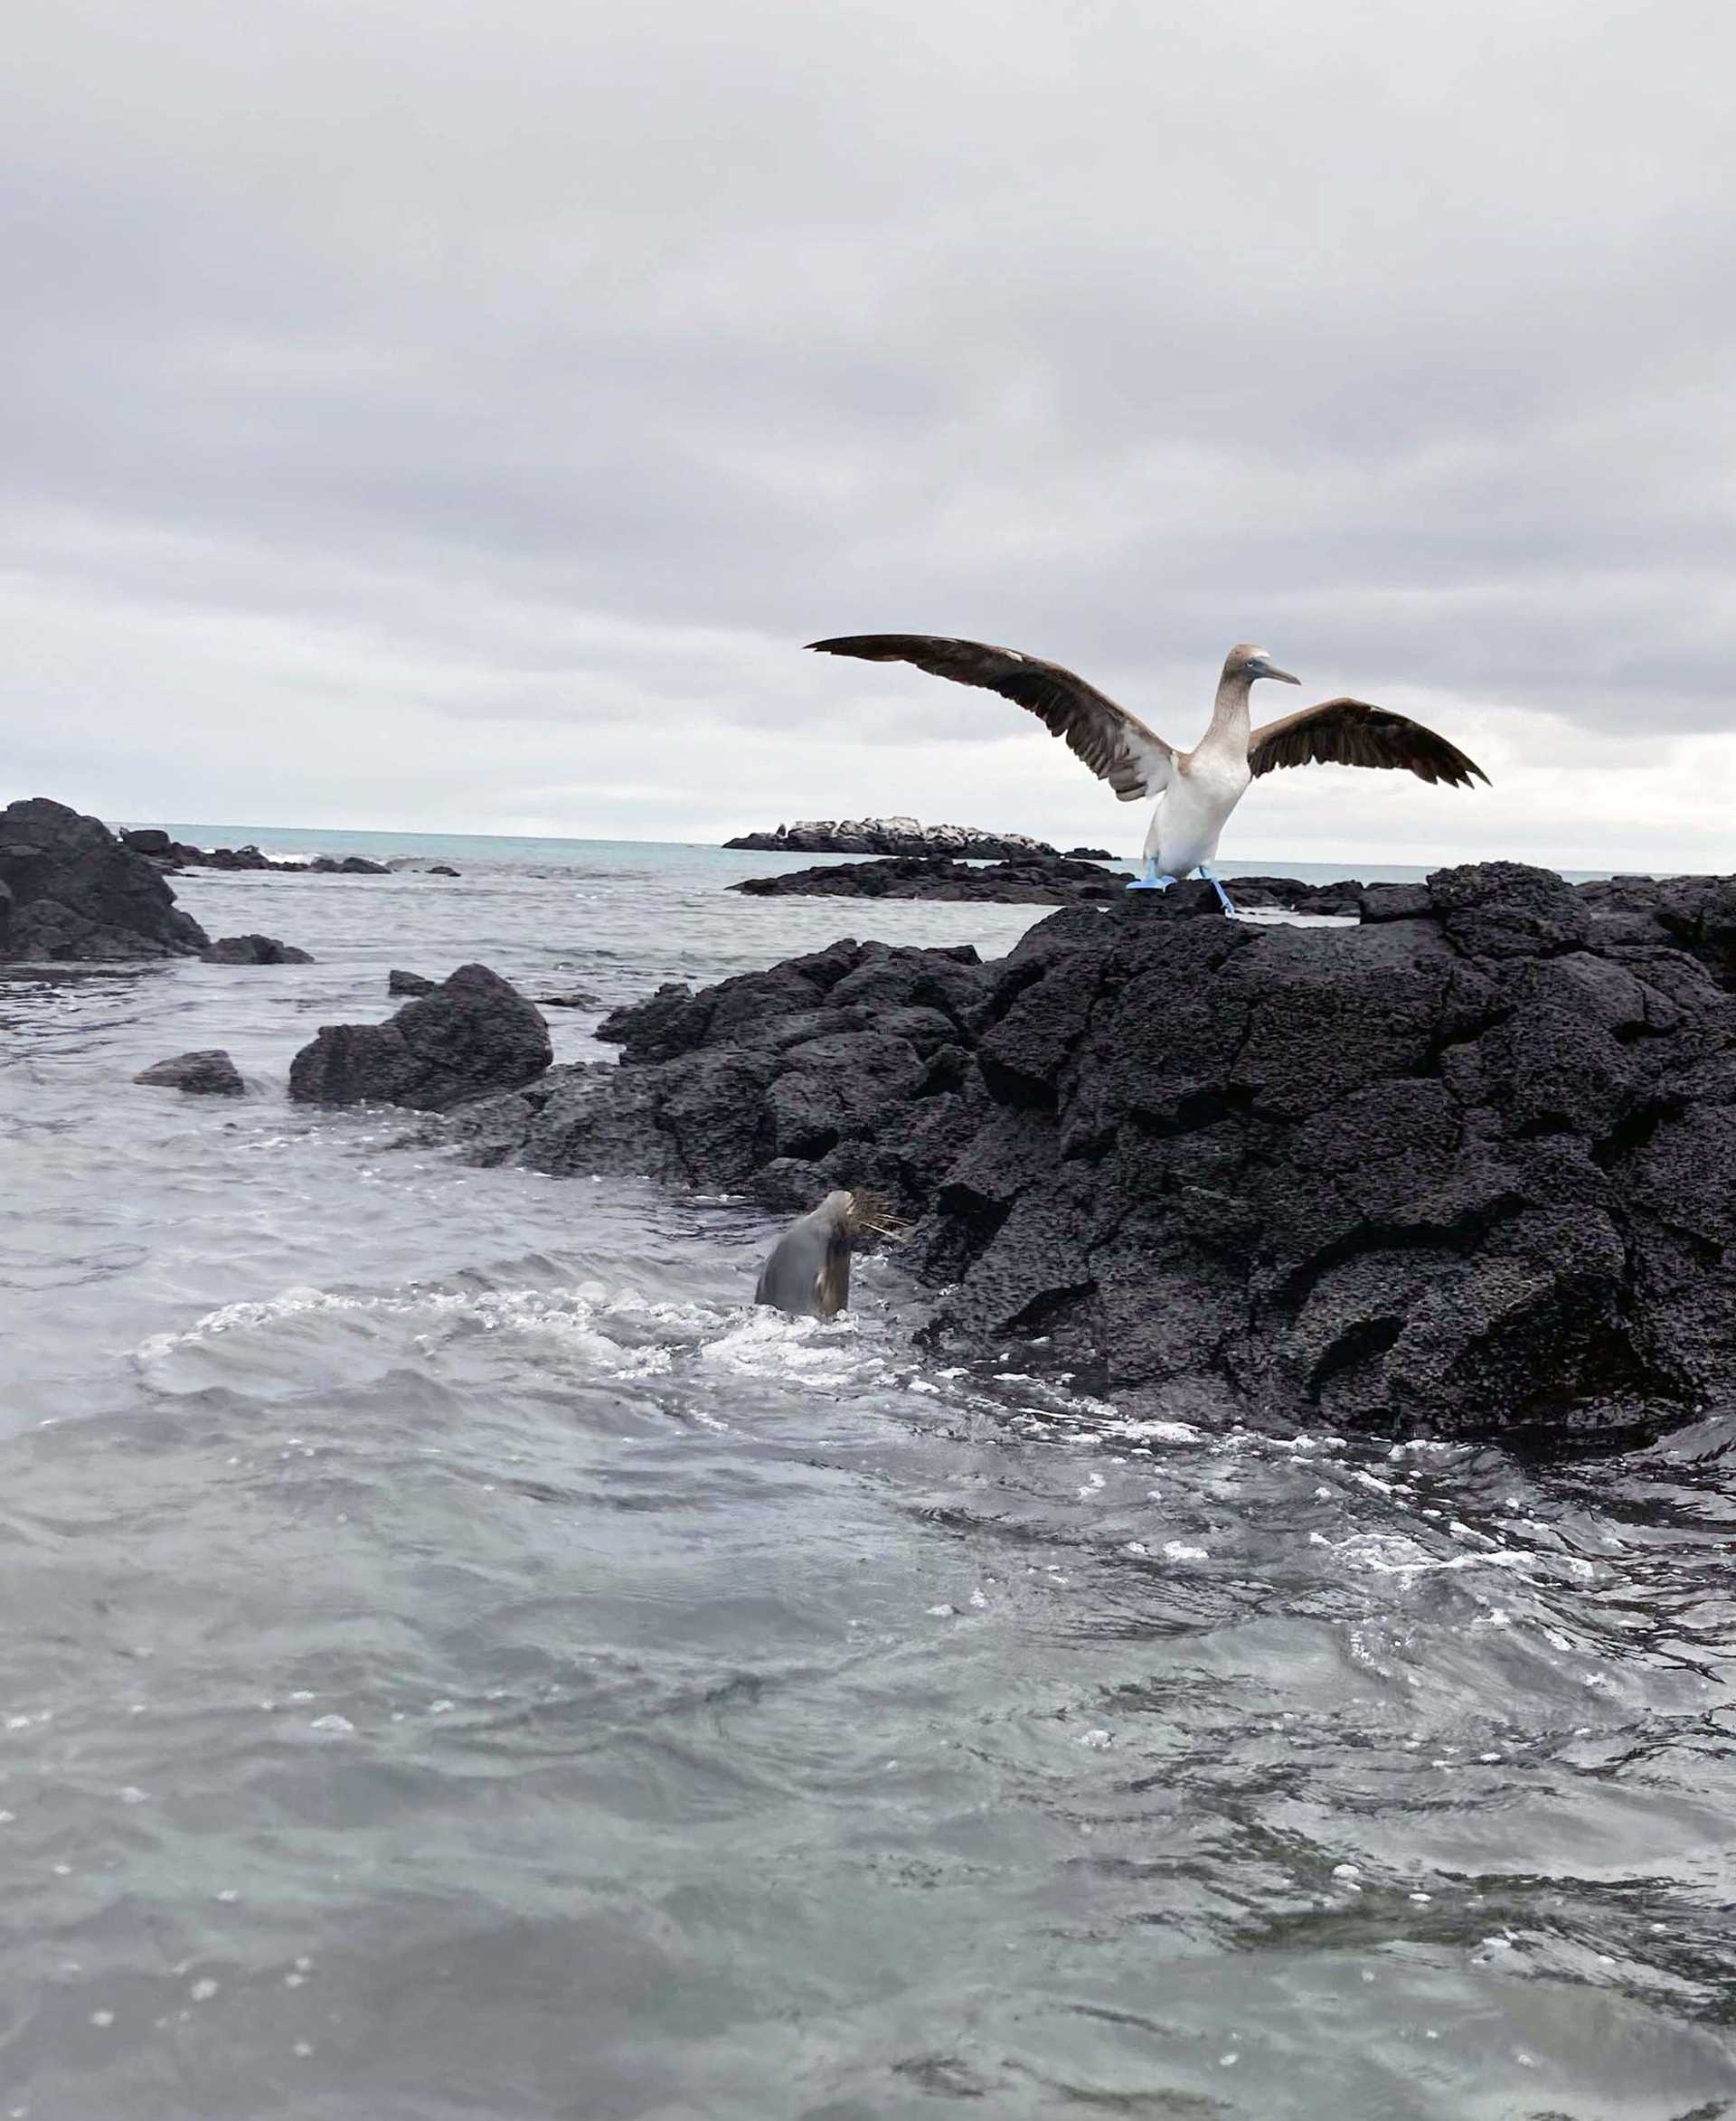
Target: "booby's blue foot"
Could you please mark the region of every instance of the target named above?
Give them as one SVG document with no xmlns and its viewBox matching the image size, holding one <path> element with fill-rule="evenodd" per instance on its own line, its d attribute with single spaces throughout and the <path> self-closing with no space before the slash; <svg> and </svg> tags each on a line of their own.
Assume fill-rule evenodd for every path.
<svg viewBox="0 0 1736 2121">
<path fill-rule="evenodd" d="M 1175 880 L 1173 876 L 1158 873 L 1155 857 L 1146 856 L 1143 877 L 1130 881 L 1126 888 L 1134 891 L 1167 889 Z"/>
<path fill-rule="evenodd" d="M 1225 915 L 1233 916 L 1237 913 L 1237 909 L 1220 882 L 1206 865 L 1202 863 L 1197 873 L 1209 883 L 1216 893 Z"/>
</svg>

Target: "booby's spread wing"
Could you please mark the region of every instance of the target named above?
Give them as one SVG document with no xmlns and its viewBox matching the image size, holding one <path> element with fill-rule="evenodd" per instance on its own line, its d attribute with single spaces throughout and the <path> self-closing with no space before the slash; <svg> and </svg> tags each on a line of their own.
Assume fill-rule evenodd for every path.
<svg viewBox="0 0 1736 2121">
<path fill-rule="evenodd" d="M 807 645 L 819 652 L 882 662 L 901 661 L 954 682 L 995 691 L 1037 715 L 1123 802 L 1157 796 L 1168 784 L 1174 768 L 1174 749 L 1137 718 L 1061 665 L 1002 647 L 946 637 L 886 634 L 832 638 Z"/>
<path fill-rule="evenodd" d="M 1469 787 L 1474 778 L 1487 782 L 1488 777 L 1459 749 L 1428 728 L 1398 713 L 1348 698 L 1336 698 L 1296 712 L 1250 731 L 1248 765 L 1255 778 L 1278 768 L 1324 762 L 1370 768 L 1408 769 L 1427 782 Z"/>
</svg>

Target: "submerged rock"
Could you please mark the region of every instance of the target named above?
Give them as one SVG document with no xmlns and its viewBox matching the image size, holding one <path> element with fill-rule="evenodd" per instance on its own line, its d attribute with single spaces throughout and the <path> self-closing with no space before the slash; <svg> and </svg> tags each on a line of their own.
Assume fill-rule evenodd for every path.
<svg viewBox="0 0 1736 2121">
<path fill-rule="evenodd" d="M 245 1084 L 228 1052 L 221 1049 L 194 1051 L 158 1062 L 137 1074 L 132 1080 L 142 1085 L 175 1088 L 190 1094 L 238 1096 L 245 1093 Z"/>
<path fill-rule="evenodd" d="M 202 954 L 206 962 L 233 965 L 272 965 L 315 962 L 311 954 L 270 937 L 257 933 L 220 938 L 207 947 Z"/>
<path fill-rule="evenodd" d="M 1222 920 L 1203 884 L 1053 913 L 1002 960 L 849 941 L 703 990 L 668 987 L 600 1027 L 624 1049 L 619 1070 L 560 1069 L 475 1116 L 485 1155 L 557 1174 L 629 1171 L 807 1208 L 834 1190 L 871 1187 L 920 1221 L 904 1258 L 939 1294 L 931 1331 L 968 1350 L 1025 1339 L 1124 1407 L 1205 1419 L 1354 1424 L 1402 1435 L 1495 1433 L 1528 1426 L 1556 1436 L 1675 1419 L 1736 1394 L 1736 882 L 1717 879 L 1574 890 L 1549 872 L 1500 863 L 1443 871 L 1360 926 L 1305 928 Z"/>
<path fill-rule="evenodd" d="M 203 950 L 209 939 L 198 923 L 178 908 L 159 866 L 146 854 L 123 844 L 99 820 L 48 798 L 17 800 L 0 811 L 0 958 L 16 961 L 129 960 L 191 956 Z"/>
<path fill-rule="evenodd" d="M 1024 853 L 980 867 L 943 855 L 924 853 L 856 863 L 839 863 L 743 881 L 729 888 L 749 895 L 929 899 L 969 901 L 1062 905 L 1109 901 L 1125 890 L 1126 877 L 1109 876 L 1092 863 L 1050 854 Z"/>
<path fill-rule="evenodd" d="M 491 969 L 476 964 L 461 966 L 434 991 L 410 1002 L 382 1024 L 325 1026 L 293 1059 L 288 1094 L 297 1101 L 338 1106 L 377 1100 L 431 1111 L 526 1084 L 548 1069 L 552 1052 L 546 1023 L 533 1005 Z"/>
</svg>

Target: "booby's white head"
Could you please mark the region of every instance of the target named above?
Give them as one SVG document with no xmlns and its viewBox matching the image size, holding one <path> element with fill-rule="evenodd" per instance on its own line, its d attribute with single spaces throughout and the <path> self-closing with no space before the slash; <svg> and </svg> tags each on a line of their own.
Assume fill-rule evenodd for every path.
<svg viewBox="0 0 1736 2121">
<path fill-rule="evenodd" d="M 1299 680 L 1290 674 L 1276 667 L 1267 651 L 1248 642 L 1234 646 L 1226 659 L 1223 674 L 1225 680 L 1239 680 L 1250 684 L 1254 680 L 1264 678 L 1294 684 L 1299 683 Z"/>
</svg>

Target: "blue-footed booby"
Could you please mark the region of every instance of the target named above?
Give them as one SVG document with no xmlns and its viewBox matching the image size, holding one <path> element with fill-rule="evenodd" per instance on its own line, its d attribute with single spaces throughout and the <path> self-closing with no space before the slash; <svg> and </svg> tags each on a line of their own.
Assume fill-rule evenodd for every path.
<svg viewBox="0 0 1736 2121">
<path fill-rule="evenodd" d="M 1254 778 L 1277 768 L 1319 762 L 1410 770 L 1426 781 L 1462 787 L 1489 777 L 1450 742 L 1403 715 L 1344 696 L 1326 701 L 1258 727 L 1250 727 L 1250 692 L 1257 679 L 1298 683 L 1260 647 L 1240 643 L 1226 657 L 1207 733 L 1191 751 L 1177 750 L 1135 715 L 1060 665 L 995 646 L 936 636 L 883 634 L 831 638 L 808 644 L 816 651 L 874 661 L 901 661 L 956 682 L 995 691 L 1034 713 L 1123 801 L 1156 798 L 1144 845 L 1144 872 L 1128 889 L 1161 889 L 1197 870 L 1212 885 L 1228 913 L 1236 910 L 1211 868 L 1223 826 Z"/>
</svg>

